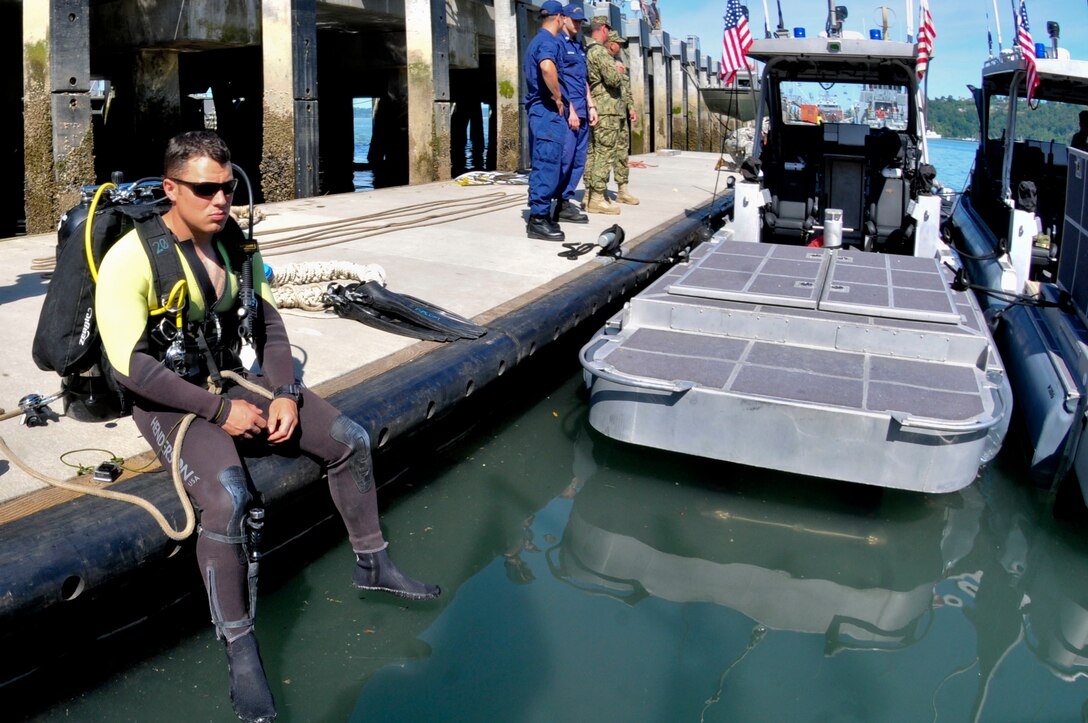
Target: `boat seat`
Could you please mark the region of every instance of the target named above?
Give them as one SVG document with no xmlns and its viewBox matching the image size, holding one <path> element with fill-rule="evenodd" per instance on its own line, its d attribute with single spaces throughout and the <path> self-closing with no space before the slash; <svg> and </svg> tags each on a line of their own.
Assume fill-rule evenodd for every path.
<svg viewBox="0 0 1088 723">
<path fill-rule="evenodd" d="M 870 160 L 869 190 L 865 212 L 865 233 L 869 240 L 867 248 L 884 249 L 891 243 L 904 241 L 909 221 L 907 211 L 910 198 L 910 187 L 904 168 L 907 154 L 906 139 L 895 131 L 880 131 L 867 138 L 867 154 Z"/>
<path fill-rule="evenodd" d="M 806 242 L 816 223 L 816 212 L 817 204 L 813 177 L 803 162 L 784 164 L 784 169 L 780 172 L 778 181 L 771 189 L 771 202 L 765 213 L 765 226 L 775 237 L 796 238 Z"/>
</svg>

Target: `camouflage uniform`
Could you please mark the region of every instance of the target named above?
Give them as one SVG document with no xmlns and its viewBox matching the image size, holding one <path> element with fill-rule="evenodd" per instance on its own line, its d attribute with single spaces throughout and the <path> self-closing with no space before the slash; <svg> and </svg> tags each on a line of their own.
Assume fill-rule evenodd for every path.
<svg viewBox="0 0 1088 723">
<path fill-rule="evenodd" d="M 627 184 L 629 177 L 629 134 L 628 117 L 629 111 L 634 105 L 627 59 L 625 51 L 621 51 L 621 56 L 614 58 L 621 61 L 625 68 L 625 72 L 621 74 L 622 85 L 621 126 L 620 143 L 616 146 L 613 164 L 613 174 L 617 184 Z"/>
<path fill-rule="evenodd" d="M 604 45 L 590 38 L 586 47 L 588 79 L 591 93 L 599 118 L 598 125 L 592 128 L 586 164 L 585 183 L 587 189 L 599 193 L 604 194 L 610 174 L 614 169 L 617 182 L 626 183 L 628 172 L 626 161 L 628 141 L 626 132 L 627 100 L 630 96 L 629 81 L 616 70 L 616 60 Z M 621 146 L 623 162 L 621 170 L 620 163 Z"/>
</svg>

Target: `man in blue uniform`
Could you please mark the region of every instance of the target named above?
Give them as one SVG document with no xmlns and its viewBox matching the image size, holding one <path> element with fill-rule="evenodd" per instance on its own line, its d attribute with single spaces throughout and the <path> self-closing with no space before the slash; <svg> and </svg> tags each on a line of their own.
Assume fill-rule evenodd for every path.
<svg viewBox="0 0 1088 723">
<path fill-rule="evenodd" d="M 573 136 L 568 126 L 566 104 L 559 79 L 560 53 L 559 35 L 563 20 L 563 6 L 556 0 L 546 0 L 541 7 L 542 28 L 528 46 L 523 66 L 527 89 L 525 103 L 532 139 L 532 166 L 529 178 L 529 217 L 527 225 L 527 237 L 562 242 L 566 235 L 552 219 L 552 200 L 561 198 L 564 178 L 570 172 L 562 166 L 568 157 L 567 148 L 573 146 Z"/>
<path fill-rule="evenodd" d="M 589 93 L 586 58 L 580 35 L 585 16 L 582 7 L 570 3 L 563 9 L 563 31 L 560 36 L 561 60 L 559 71 L 563 93 L 569 104 L 567 121 L 575 142 L 569 152 L 572 156 L 567 163 L 571 171 L 565 180 L 561 198 L 556 204 L 553 220 L 588 224 L 588 216 L 571 202 L 584 173 L 590 133 L 589 128 L 597 124 L 597 112 Z"/>
</svg>

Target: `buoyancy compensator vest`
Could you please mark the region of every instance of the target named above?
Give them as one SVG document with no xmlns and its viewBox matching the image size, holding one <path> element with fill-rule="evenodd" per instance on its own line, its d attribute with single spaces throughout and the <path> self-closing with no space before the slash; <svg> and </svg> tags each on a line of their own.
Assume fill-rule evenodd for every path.
<svg viewBox="0 0 1088 723">
<path fill-rule="evenodd" d="M 162 305 L 149 319 L 150 353 L 183 377 L 201 370 L 219 373 L 215 366 L 236 352 L 237 324 L 223 330 L 214 314 L 204 321 L 215 325 L 216 333 L 204 335 L 204 325 L 194 330 L 186 319 L 187 293 L 177 294 L 178 284 L 186 280 L 171 235 L 161 217 L 172 205 L 164 196 L 160 179 L 146 179 L 125 185 L 116 172 L 111 183 L 81 188 L 82 202 L 63 215 L 59 227 L 55 266 L 42 308 L 31 353 L 39 369 L 56 371 L 62 378 L 64 413 L 80 421 L 104 421 L 129 414 L 132 402 L 116 379 L 100 339 L 95 316 L 95 294 L 97 270 L 106 253 L 118 239 L 136 228 L 151 263 L 155 296 Z M 250 265 L 257 244 L 245 236 L 232 218 L 224 232 L 231 237 L 226 243 L 231 267 L 237 272 Z M 194 363 L 195 355 L 209 361 Z M 161 333 L 174 326 L 174 333 Z"/>
</svg>

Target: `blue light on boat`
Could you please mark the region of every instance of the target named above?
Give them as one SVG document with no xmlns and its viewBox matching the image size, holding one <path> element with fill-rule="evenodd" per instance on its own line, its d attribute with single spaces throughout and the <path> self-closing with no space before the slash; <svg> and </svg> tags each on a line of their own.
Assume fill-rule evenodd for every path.
<svg viewBox="0 0 1088 723">
<path fill-rule="evenodd" d="M 794 27 L 793 30 L 793 37 L 798 38 L 806 38 L 806 33 L 804 27 Z"/>
<path fill-rule="evenodd" d="M 870 29 L 869 34 L 869 38 L 872 40 L 882 40 L 883 38 L 882 30 L 874 28 L 875 29 Z"/>
<path fill-rule="evenodd" d="M 1042 43 L 1035 43 L 1035 54 L 1037 58 L 1047 58 L 1047 48 L 1046 44 Z"/>
</svg>

